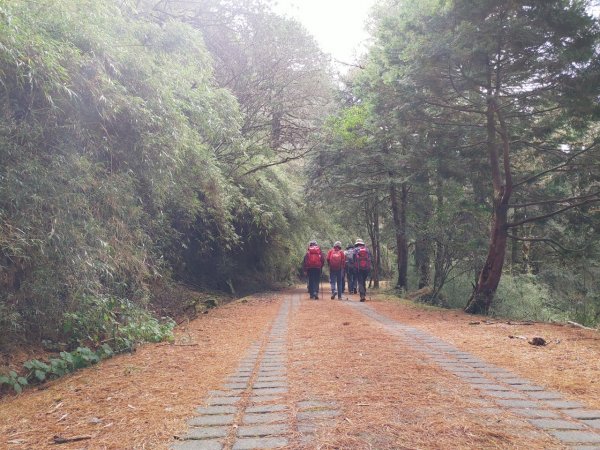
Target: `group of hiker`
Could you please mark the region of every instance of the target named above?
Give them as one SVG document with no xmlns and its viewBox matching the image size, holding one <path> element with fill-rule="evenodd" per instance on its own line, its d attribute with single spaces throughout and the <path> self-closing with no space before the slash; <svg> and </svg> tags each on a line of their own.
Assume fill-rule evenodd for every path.
<svg viewBox="0 0 600 450">
<path fill-rule="evenodd" d="M 346 286 L 349 294 L 359 293 L 361 302 L 366 301 L 366 280 L 371 269 L 372 262 L 371 253 L 361 238 L 355 240 L 354 245 L 349 245 L 343 251 L 341 241 L 336 241 L 325 257 L 323 253 L 315 240 L 310 241 L 303 263 L 303 269 L 308 278 L 308 289 L 311 299 L 319 300 L 319 284 L 323 267 L 327 261 L 329 269 L 329 276 L 331 288 L 331 299 L 342 299 Z"/>
</svg>

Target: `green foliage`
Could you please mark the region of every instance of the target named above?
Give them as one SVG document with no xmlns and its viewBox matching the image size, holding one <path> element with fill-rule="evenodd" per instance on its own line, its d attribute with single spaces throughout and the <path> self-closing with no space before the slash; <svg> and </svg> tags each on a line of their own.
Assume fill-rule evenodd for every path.
<svg viewBox="0 0 600 450">
<path fill-rule="evenodd" d="M 96 351 L 80 346 L 73 351 L 61 351 L 58 357 L 50 358 L 47 363 L 39 360 L 28 360 L 22 365 L 26 372 L 26 376 L 19 376 L 15 371 L 10 371 L 8 375 L 0 376 L 0 390 L 5 386 L 12 388 L 15 392 L 20 393 L 25 385 L 40 383 L 63 376 L 68 373 L 93 365 L 106 358 L 112 357 L 115 352 L 109 344 L 103 342 Z M 173 339 L 172 333 L 175 323 L 171 320 L 167 320 L 161 323 L 144 311 L 136 319 L 131 321 L 120 330 L 115 342 L 116 350 L 121 351 L 129 349 L 136 343 L 147 342 L 156 342 Z"/>
<path fill-rule="evenodd" d="M 560 321 L 566 320 L 568 316 L 556 308 L 552 298 L 552 294 L 546 285 L 540 283 L 534 275 L 526 275 L 510 276 L 507 275 L 503 277 L 497 292 L 496 302 L 491 313 L 498 316 L 522 320 L 545 321 L 553 320 Z"/>
<path fill-rule="evenodd" d="M 110 297 L 87 297 L 79 301 L 82 307 L 79 311 L 65 314 L 64 333 L 70 337 L 74 343 L 83 342 L 90 342 L 96 345 L 108 340 L 113 342 L 114 349 L 118 351 L 133 348 L 137 343 L 148 342 L 158 342 L 172 339 L 172 333 L 175 323 L 170 319 L 164 318 L 161 322 L 150 314 L 147 310 L 143 309 L 126 299 Z"/>
<path fill-rule="evenodd" d="M 98 355 L 87 347 L 78 347 L 75 351 L 71 352 L 60 352 L 61 359 L 65 361 L 65 365 L 69 371 L 74 371 L 88 366 L 97 363 L 100 359 Z"/>
<path fill-rule="evenodd" d="M 11 370 L 7 375 L 0 375 L 0 391 L 5 386 L 14 390 L 18 394 L 20 394 L 25 386 L 28 384 L 27 379 L 19 375 L 15 372 Z"/>
<path fill-rule="evenodd" d="M 446 306 L 453 309 L 464 309 L 466 301 L 472 291 L 473 275 L 472 273 L 459 273 L 454 276 L 450 277 L 443 287 L 440 294 L 443 298 Z"/>
<path fill-rule="evenodd" d="M 28 360 L 23 365 L 25 369 L 29 370 L 29 374 L 27 378 L 34 379 L 41 383 L 46 380 L 49 373 L 53 373 L 52 370 L 52 366 L 41 361 L 37 360 Z"/>
<path fill-rule="evenodd" d="M 562 263 L 564 265 L 545 264 L 541 270 L 535 275 L 537 279 L 552 291 L 552 307 L 561 312 L 571 320 L 587 326 L 597 326 L 600 321 L 600 296 L 599 269 L 596 260 L 580 256 L 576 261 L 572 257 Z"/>
<path fill-rule="evenodd" d="M 50 368 L 50 372 L 53 376 L 60 377 L 68 373 L 69 373 L 69 369 L 68 364 L 66 360 L 62 358 L 50 358 L 49 362 Z"/>
<path fill-rule="evenodd" d="M 37 2 L 17 0 L 0 3 L 0 118 L 0 344 L 21 335 L 67 343 L 71 348 L 88 343 L 95 346 L 109 338 L 117 350 L 139 342 L 168 338 L 172 324 L 151 317 L 154 286 L 180 279 L 193 285 L 226 289 L 257 273 L 261 281 L 289 279 L 301 216 L 299 190 L 269 164 L 279 157 L 267 148 L 250 149 L 254 136 L 243 136 L 244 119 L 235 95 L 219 86 L 213 76 L 213 60 L 205 46 L 200 24 L 189 25 L 170 16 L 154 21 L 141 1 L 134 10 L 127 2 L 69 1 Z M 300 30 L 284 21 L 263 17 L 275 27 L 262 32 L 300 37 Z M 303 124 L 318 117 L 301 105 Z M 300 151 L 305 135 L 294 134 L 294 144 Z M 292 91 L 286 93 L 290 105 L 300 85 L 294 82 Z M 298 75 L 293 71 L 283 71 L 285 78 Z"/>
<path fill-rule="evenodd" d="M 505 272 L 497 292 L 496 302 L 491 312 L 495 316 L 519 320 L 548 321 L 564 322 L 569 319 L 588 326 L 596 326 L 599 314 L 597 290 L 590 290 L 584 293 L 575 294 L 581 286 L 578 276 L 581 272 L 576 271 L 572 272 L 564 267 L 559 272 L 535 274 L 530 273 L 513 275 Z M 465 275 L 449 279 L 442 292 L 448 307 L 460 309 L 464 307 L 464 299 L 469 295 L 472 279 Z"/>
<path fill-rule="evenodd" d="M 20 328 L 22 323 L 21 322 L 19 314 L 16 312 L 7 304 L 0 298 L 0 347 L 3 343 L 3 337 L 9 334 L 13 334 L 17 332 Z"/>
<path fill-rule="evenodd" d="M 27 380 L 32 384 L 40 383 L 63 376 L 68 373 L 84 368 L 97 363 L 102 359 L 112 356 L 114 353 L 111 347 L 107 344 L 103 344 L 96 352 L 86 347 L 79 347 L 75 350 L 71 352 L 60 352 L 60 358 L 50 358 L 47 363 L 37 360 L 31 360 L 27 361 L 22 365 L 27 372 L 26 377 L 14 378 L 28 384 Z"/>
<path fill-rule="evenodd" d="M 118 352 L 131 349 L 139 343 L 169 341 L 173 339 L 173 330 L 176 324 L 172 319 L 166 318 L 159 320 L 153 316 L 145 309 L 141 308 L 128 300 L 111 297 L 88 297 L 80 302 L 82 309 L 76 313 L 65 313 L 64 333 L 69 336 L 74 344 L 89 342 L 95 345 L 101 345 L 100 349 L 106 357 L 112 355 L 113 349 Z M 112 348 L 104 344 L 100 344 L 105 341 L 112 341 Z"/>
<path fill-rule="evenodd" d="M 124 326 L 119 329 L 120 337 L 117 338 L 117 349 L 130 348 L 137 343 L 148 342 L 173 341 L 173 331 L 175 323 L 172 319 L 164 318 L 162 322 L 146 313 L 146 314 L 136 318 L 136 320 L 131 320 Z"/>
</svg>

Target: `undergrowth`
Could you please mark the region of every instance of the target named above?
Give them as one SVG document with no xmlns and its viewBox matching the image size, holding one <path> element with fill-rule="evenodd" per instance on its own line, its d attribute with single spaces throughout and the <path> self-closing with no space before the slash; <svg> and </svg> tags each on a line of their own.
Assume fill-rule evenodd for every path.
<svg viewBox="0 0 600 450">
<path fill-rule="evenodd" d="M 120 327 L 113 314 L 104 314 L 100 322 L 104 331 L 112 327 L 113 336 L 110 340 L 113 345 L 101 341 L 95 350 L 85 346 L 78 346 L 74 351 L 61 351 L 57 356 L 45 361 L 34 359 L 24 362 L 21 375 L 12 369 L 6 375 L 0 375 L 0 394 L 12 391 L 18 394 L 27 386 L 42 383 L 97 363 L 103 359 L 111 357 L 116 353 L 131 351 L 138 343 L 149 342 L 172 341 L 175 322 L 170 319 L 158 320 L 145 311 L 140 310 L 124 325 Z M 74 328 L 79 324 L 81 318 L 72 316 Z M 89 327 L 77 328 L 79 334 L 89 331 Z M 98 340 L 98 335 L 94 335 L 94 339 Z M 46 343 L 46 345 L 53 345 L 53 343 Z M 93 337 L 88 334 L 88 338 Z"/>
<path fill-rule="evenodd" d="M 565 281 L 567 274 L 562 273 L 560 277 L 554 274 L 552 279 L 547 273 L 539 274 L 516 274 L 504 273 L 496 293 L 490 312 L 491 316 L 520 320 L 529 320 L 543 322 L 565 322 L 569 320 L 593 327 L 598 325 L 600 317 L 600 295 L 588 285 L 586 289 L 574 289 L 575 283 L 572 279 Z M 441 292 L 444 301 L 434 303 L 452 309 L 463 309 L 472 291 L 472 276 L 462 275 L 452 279 L 446 284 Z"/>
</svg>

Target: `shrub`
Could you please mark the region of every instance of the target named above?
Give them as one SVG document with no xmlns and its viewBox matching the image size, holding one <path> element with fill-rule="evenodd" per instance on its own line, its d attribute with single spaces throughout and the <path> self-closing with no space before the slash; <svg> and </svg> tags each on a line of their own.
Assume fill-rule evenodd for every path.
<svg viewBox="0 0 600 450">
<path fill-rule="evenodd" d="M 11 370 L 7 375 L 0 375 L 0 392 L 3 387 L 8 387 L 13 389 L 17 393 L 21 393 L 23 389 L 28 383 L 26 378 L 18 375 L 16 372 Z"/>
<path fill-rule="evenodd" d="M 0 298 L 0 347 L 2 346 L 3 342 L 20 330 L 21 326 L 20 318 L 19 314 L 15 311 L 10 306 L 6 304 Z"/>
<path fill-rule="evenodd" d="M 555 320 L 565 320 L 567 317 L 565 313 L 556 308 L 552 295 L 547 285 L 540 283 L 536 276 L 531 274 L 527 274 L 512 276 L 505 274 L 502 278 L 496 294 L 496 298 L 491 313 L 492 315 L 524 320 L 544 321 Z"/>
<path fill-rule="evenodd" d="M 158 342 L 172 339 L 172 333 L 175 325 L 174 321 L 168 318 L 157 319 L 148 311 L 126 299 L 111 297 L 96 297 L 86 296 L 80 303 L 82 307 L 75 312 L 65 314 L 65 333 L 71 336 L 73 345 L 90 342 L 96 347 L 108 341 L 112 342 L 113 348 L 117 351 L 129 349 L 142 342 Z"/>
</svg>

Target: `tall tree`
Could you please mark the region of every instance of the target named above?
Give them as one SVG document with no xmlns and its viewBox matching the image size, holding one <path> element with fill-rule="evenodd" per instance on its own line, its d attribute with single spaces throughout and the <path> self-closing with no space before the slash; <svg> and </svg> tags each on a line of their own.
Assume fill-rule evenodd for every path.
<svg viewBox="0 0 600 450">
<path fill-rule="evenodd" d="M 235 1 L 227 0 L 204 0 L 189 2 L 162 0 L 153 8 L 159 12 L 178 17 L 202 31 L 206 45 L 213 57 L 215 64 L 215 75 L 220 85 L 232 91 L 238 100 L 243 114 L 241 128 L 247 143 L 242 153 L 238 151 L 220 154 L 220 159 L 226 161 L 232 170 L 244 175 L 302 158 L 314 149 L 316 143 L 313 139 L 329 109 L 332 100 L 333 88 L 329 60 L 319 48 L 315 40 L 297 21 L 274 14 L 266 1 L 254 0 Z"/>
<path fill-rule="evenodd" d="M 579 152 L 554 153 L 553 157 L 538 154 L 541 162 L 547 166 L 557 157 L 552 166 L 514 181 L 515 156 L 531 148 L 530 136 L 539 142 L 549 136 L 548 128 L 541 134 L 534 135 L 531 128 L 543 122 L 552 131 L 565 126 L 568 116 L 576 107 L 579 123 L 569 125 L 583 128 L 591 116 L 597 83 L 588 83 L 598 77 L 597 46 L 599 33 L 596 21 L 586 13 L 586 1 L 549 0 L 509 1 L 483 0 L 478 1 L 454 0 L 443 4 L 436 1 L 422 2 L 418 8 L 410 2 L 398 1 L 388 2 L 385 12 L 390 15 L 381 19 L 379 31 L 388 70 L 385 76 L 414 91 L 414 99 L 424 111 L 428 111 L 432 126 L 453 126 L 468 131 L 472 145 L 486 152 L 488 161 L 486 170 L 491 181 L 491 218 L 488 253 L 466 310 L 470 312 L 488 312 L 502 274 L 509 229 L 526 222 L 509 222 L 510 200 L 515 189 L 543 176 L 566 167 L 580 156 Z M 554 200 L 553 205 L 564 204 L 547 214 L 553 214 L 599 200 L 595 190 L 585 190 L 579 194 Z M 586 153 L 595 149 L 597 145 L 593 141 L 580 152 Z M 441 110 L 452 111 L 453 117 L 437 114 Z M 549 217 L 541 213 L 537 219 Z M 563 134 L 564 144 L 569 138 Z"/>
</svg>

